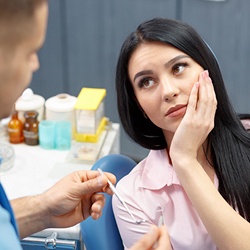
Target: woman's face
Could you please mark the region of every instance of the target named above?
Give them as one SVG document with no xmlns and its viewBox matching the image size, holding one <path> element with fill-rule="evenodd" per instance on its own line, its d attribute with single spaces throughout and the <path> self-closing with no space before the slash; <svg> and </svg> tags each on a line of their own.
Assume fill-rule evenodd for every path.
<svg viewBox="0 0 250 250">
<path fill-rule="evenodd" d="M 179 50 L 169 45 L 158 42 L 143 43 L 135 50 L 130 59 L 128 67 L 128 74 L 134 90 L 135 95 L 141 107 L 151 121 L 157 126 L 163 129 L 165 136 L 171 136 L 176 130 L 185 113 L 191 90 L 195 82 L 198 82 L 199 76 L 204 69 L 186 54 Z"/>
</svg>

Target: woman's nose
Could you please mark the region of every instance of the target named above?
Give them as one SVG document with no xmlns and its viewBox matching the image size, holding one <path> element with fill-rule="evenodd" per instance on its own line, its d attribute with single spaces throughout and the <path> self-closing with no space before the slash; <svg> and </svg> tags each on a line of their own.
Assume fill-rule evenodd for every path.
<svg viewBox="0 0 250 250">
<path fill-rule="evenodd" d="M 172 79 L 172 81 L 168 79 L 164 79 L 161 83 L 162 93 L 162 97 L 164 101 L 169 101 L 171 100 L 179 94 L 179 90 L 177 86 L 174 82 Z"/>
</svg>

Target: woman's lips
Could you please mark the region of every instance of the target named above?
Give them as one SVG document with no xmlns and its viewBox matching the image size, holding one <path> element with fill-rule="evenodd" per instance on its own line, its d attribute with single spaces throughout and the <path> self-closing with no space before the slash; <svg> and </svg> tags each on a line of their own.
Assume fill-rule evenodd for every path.
<svg viewBox="0 0 250 250">
<path fill-rule="evenodd" d="M 186 110 L 186 105 L 177 105 L 177 106 L 170 108 L 166 114 L 166 116 L 171 117 L 175 117 L 185 114 Z"/>
</svg>

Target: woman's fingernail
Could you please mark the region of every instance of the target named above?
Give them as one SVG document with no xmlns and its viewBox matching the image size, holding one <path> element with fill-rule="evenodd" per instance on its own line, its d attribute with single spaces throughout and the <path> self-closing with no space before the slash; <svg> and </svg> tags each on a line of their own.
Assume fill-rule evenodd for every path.
<svg viewBox="0 0 250 250">
<path fill-rule="evenodd" d="M 202 78 L 205 80 L 209 75 L 207 70 L 203 72 L 202 73 Z"/>
<path fill-rule="evenodd" d="M 196 88 L 198 89 L 200 85 L 200 83 L 198 82 L 196 82 L 195 85 Z"/>
</svg>

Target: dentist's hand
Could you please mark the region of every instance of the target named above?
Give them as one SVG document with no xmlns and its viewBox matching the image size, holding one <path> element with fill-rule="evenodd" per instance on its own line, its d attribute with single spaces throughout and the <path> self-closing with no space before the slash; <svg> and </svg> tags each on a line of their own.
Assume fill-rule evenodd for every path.
<svg viewBox="0 0 250 250">
<path fill-rule="evenodd" d="M 105 173 L 105 176 L 100 175 L 98 171 L 93 171 L 89 170 L 87 171 L 81 170 L 71 173 L 63 178 L 45 192 L 39 195 L 19 198 L 12 201 L 12 205 L 19 228 L 20 235 L 21 239 L 29 235 L 45 229 L 53 227 L 57 228 L 58 227 L 63 228 L 72 226 L 84 220 L 91 215 L 93 219 L 98 219 L 102 213 L 102 209 L 105 204 L 105 196 L 100 192 L 105 192 L 112 195 L 112 192 L 108 186 L 108 179 L 113 183 L 115 183 L 116 179 L 114 175 L 109 173 Z"/>
<path fill-rule="evenodd" d="M 107 177 L 112 181 L 110 182 L 115 183 L 116 179 L 114 175 L 109 173 L 105 173 L 108 177 L 100 175 L 98 171 L 77 171 L 63 178 L 46 192 L 42 195 L 48 206 L 51 224 L 50 227 L 60 227 L 71 226 L 76 224 L 84 220 L 90 216 L 94 219 L 97 219 L 101 216 L 102 210 L 105 204 L 105 198 L 103 194 L 100 194 L 100 192 L 106 192 L 109 194 L 113 194 L 107 184 Z"/>
</svg>

